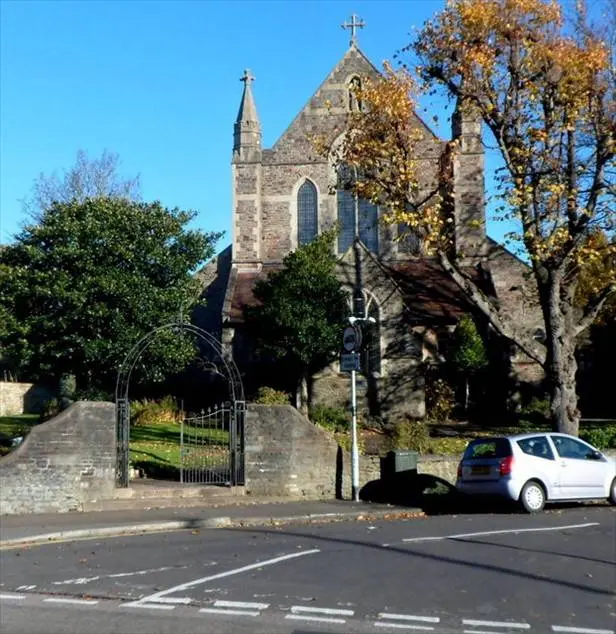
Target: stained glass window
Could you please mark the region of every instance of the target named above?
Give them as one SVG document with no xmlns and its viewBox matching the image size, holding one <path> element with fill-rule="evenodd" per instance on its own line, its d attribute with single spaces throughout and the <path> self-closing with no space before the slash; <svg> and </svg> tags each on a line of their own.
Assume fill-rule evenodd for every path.
<svg viewBox="0 0 616 634">
<path fill-rule="evenodd" d="M 297 197 L 298 235 L 298 244 L 301 245 L 307 244 L 313 240 L 317 234 L 318 200 L 317 191 L 315 185 L 308 180 L 303 183 L 299 189 Z"/>
</svg>

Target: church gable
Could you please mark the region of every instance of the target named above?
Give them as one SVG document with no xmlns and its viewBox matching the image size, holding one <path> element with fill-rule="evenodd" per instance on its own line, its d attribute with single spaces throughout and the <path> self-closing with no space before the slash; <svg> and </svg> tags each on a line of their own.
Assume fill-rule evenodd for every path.
<svg viewBox="0 0 616 634">
<path fill-rule="evenodd" d="M 379 73 L 377 69 L 356 46 L 351 46 L 339 62 L 278 140 L 264 159 L 273 162 L 305 162 L 307 158 L 314 160 L 324 160 L 316 155 L 310 137 L 317 134 L 331 136 L 332 140 L 342 132 L 349 107 L 349 92 L 350 82 L 356 77 L 377 77 Z"/>
</svg>

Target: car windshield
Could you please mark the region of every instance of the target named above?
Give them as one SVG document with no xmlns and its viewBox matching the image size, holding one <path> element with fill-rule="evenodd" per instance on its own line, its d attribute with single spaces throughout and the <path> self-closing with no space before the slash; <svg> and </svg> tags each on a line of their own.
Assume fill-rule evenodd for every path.
<svg viewBox="0 0 616 634">
<path fill-rule="evenodd" d="M 464 455 L 464 460 L 488 458 L 503 458 L 512 455 L 510 443 L 506 438 L 486 438 L 472 441 L 467 448 Z"/>
</svg>

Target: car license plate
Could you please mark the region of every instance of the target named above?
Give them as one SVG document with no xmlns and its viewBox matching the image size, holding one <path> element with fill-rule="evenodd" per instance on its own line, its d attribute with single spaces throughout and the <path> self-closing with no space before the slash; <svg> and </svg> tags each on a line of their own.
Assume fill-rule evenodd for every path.
<svg viewBox="0 0 616 634">
<path fill-rule="evenodd" d="M 479 466 L 473 466 L 471 469 L 471 474 L 474 475 L 486 475 L 490 473 L 490 467 L 485 465 L 481 465 Z"/>
</svg>

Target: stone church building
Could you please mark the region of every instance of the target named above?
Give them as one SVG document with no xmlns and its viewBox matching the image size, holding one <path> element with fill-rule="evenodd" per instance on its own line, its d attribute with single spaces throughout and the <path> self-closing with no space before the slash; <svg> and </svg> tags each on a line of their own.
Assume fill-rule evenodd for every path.
<svg viewBox="0 0 616 634">
<path fill-rule="evenodd" d="M 374 331 L 367 368 L 358 385 L 358 399 L 371 414 L 392 418 L 406 413 L 419 418 L 425 414 L 425 377 L 427 368 L 446 361 L 448 340 L 460 316 L 472 310 L 462 291 L 434 259 L 423 254 L 421 240 L 407 230 L 380 222 L 382 209 L 337 186 L 338 178 L 330 160 L 314 151 L 314 135 L 328 138 L 334 148 L 343 130 L 347 111 L 357 107 L 352 85 L 380 73 L 356 45 L 354 34 L 348 49 L 271 149 L 262 147 L 261 128 L 250 73 L 245 71 L 243 93 L 234 127 L 232 161 L 232 243 L 199 273 L 207 306 L 195 312 L 194 321 L 216 335 L 234 357 L 244 377 L 248 395 L 261 385 L 281 386 L 279 378 L 251 365 L 250 344 L 243 335 L 243 306 L 254 302 L 253 284 L 281 266 L 284 256 L 338 222 L 337 251 L 340 277 L 351 298 L 354 292 L 363 294 L 366 317 L 374 317 Z M 526 324 L 529 330 L 540 322 L 526 279 L 528 267 L 485 234 L 484 157 L 480 123 L 456 110 L 452 127 L 452 139 L 459 139 L 459 152 L 451 159 L 448 140 L 438 138 L 418 117 L 416 123 L 423 132 L 420 154 L 420 172 L 426 188 L 437 184 L 444 160 L 449 160 L 453 175 L 452 208 L 456 251 L 463 256 L 467 272 L 485 293 L 518 324 Z M 345 407 L 349 401 L 349 376 L 335 363 L 313 379 L 313 402 Z M 504 376 L 494 378 L 506 401 L 519 381 L 538 381 L 540 374 L 529 360 L 507 353 L 511 362 Z"/>
</svg>

